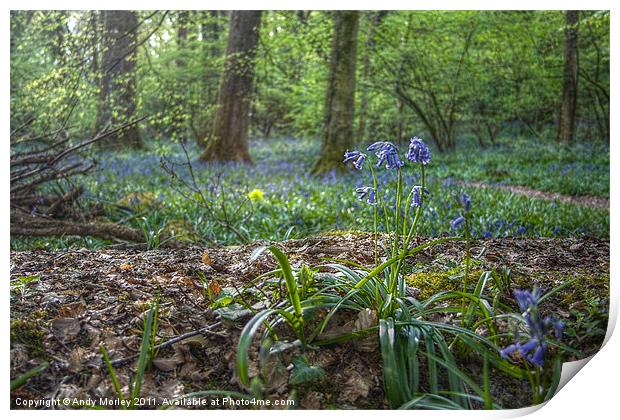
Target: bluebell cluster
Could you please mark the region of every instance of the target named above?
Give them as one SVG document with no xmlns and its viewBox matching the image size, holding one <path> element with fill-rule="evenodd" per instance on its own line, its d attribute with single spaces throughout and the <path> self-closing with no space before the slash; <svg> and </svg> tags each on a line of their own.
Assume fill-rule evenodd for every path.
<svg viewBox="0 0 620 420">
<path fill-rule="evenodd" d="M 340 229 L 359 229 L 373 221 L 371 212 L 360 211 L 370 198 L 370 192 L 360 201 L 351 187 L 361 188 L 369 185 L 366 171 L 332 172 L 320 177 L 311 175 L 311 169 L 321 145 L 317 141 L 294 139 L 252 140 L 250 146 L 254 165 L 205 162 L 199 160 L 200 148 L 188 142 L 187 146 L 198 185 L 217 199 L 243 199 L 246 192 L 257 188 L 265 192 L 265 200 L 255 208 L 255 214 L 245 227 L 249 229 L 253 238 L 260 238 L 270 226 L 285 232 L 293 224 L 301 227 L 294 231 L 294 235 L 307 235 L 321 230 Z M 183 165 L 185 156 L 180 146 L 174 143 L 165 143 L 152 151 L 120 153 L 97 152 L 98 168 L 85 178 L 86 197 L 113 202 L 136 191 L 152 193 L 159 197 L 169 217 L 193 220 L 200 232 L 216 239 L 221 234 L 219 228 L 202 219 L 196 206 L 189 203 L 174 190 L 160 164 L 161 157 L 179 163 L 174 169 L 187 181 L 190 177 L 188 167 Z M 516 235 L 528 236 L 591 233 L 601 225 L 600 218 L 590 209 L 581 209 L 578 218 L 568 219 L 573 210 L 566 205 L 541 202 L 529 202 L 528 198 L 490 190 L 472 190 L 476 206 L 470 210 L 469 226 L 473 237 L 495 238 Z M 450 231 L 450 222 L 462 210 L 463 202 L 458 207 L 451 196 L 462 191 L 460 186 L 436 177 L 435 160 L 433 170 L 426 174 L 424 201 L 425 222 L 420 225 L 420 233 L 424 235 L 441 235 Z M 376 170 L 375 174 L 381 190 L 381 199 L 390 207 L 396 204 L 396 185 L 399 170 Z M 414 162 L 399 168 L 403 184 L 409 186 L 421 186 L 421 176 L 418 170 L 425 162 Z M 359 152 L 347 164 L 359 163 L 362 168 L 372 159 L 376 166 L 375 153 Z M 412 195 L 411 205 L 417 206 L 420 190 Z M 401 153 L 400 162 L 411 162 Z M 369 155 L 362 161 L 358 160 L 363 153 Z M 383 168 L 389 163 L 386 156 Z M 266 226 L 260 231 L 256 226 Z"/>
<path fill-rule="evenodd" d="M 361 188 L 356 188 L 356 192 L 358 195 L 359 200 L 363 200 L 367 197 L 367 203 L 372 205 L 376 203 L 375 190 L 373 187 L 359 187 Z"/>
<path fill-rule="evenodd" d="M 355 168 L 359 170 L 362 169 L 362 165 L 365 160 L 367 156 L 367 155 L 358 151 L 355 151 L 351 152 L 347 151 L 346 153 L 345 151 L 345 156 L 344 163 L 351 162 Z"/>
<path fill-rule="evenodd" d="M 514 295 L 515 299 L 524 318 L 527 326 L 529 339 L 525 342 L 516 342 L 508 346 L 500 351 L 500 356 L 509 360 L 511 355 L 518 354 L 532 364 L 542 368 L 544 365 L 544 358 L 547 347 L 546 339 L 546 335 L 552 331 L 558 340 L 562 337 L 564 325 L 561 321 L 546 317 L 542 320 L 539 308 L 539 304 L 541 296 L 541 292 L 539 288 L 535 287 L 532 291 L 526 290 L 515 290 Z"/>
<path fill-rule="evenodd" d="M 376 141 L 366 148 L 368 152 L 373 152 L 377 159 L 377 167 L 381 168 L 385 162 L 385 169 L 399 169 L 405 165 L 398 155 L 398 149 L 391 141 Z M 431 154 L 429 149 L 419 137 L 413 137 L 410 142 L 409 150 L 407 154 L 407 159 L 412 162 L 424 165 L 428 164 L 431 158 Z M 367 155 L 359 151 L 349 151 L 347 150 L 344 155 L 344 164 L 351 162 L 356 169 L 361 170 Z M 360 200 L 369 197 L 367 201 L 370 204 L 376 204 L 375 196 L 376 192 L 374 188 L 358 186 L 356 192 Z M 420 207 L 421 203 L 422 191 L 422 186 L 413 186 L 412 207 Z M 417 174 L 413 175 L 408 175 L 405 180 L 405 185 L 412 183 L 420 175 Z M 383 185 L 388 185 L 385 178 L 375 175 L 378 184 Z M 396 197 L 392 197 L 394 211 L 395 209 Z M 423 193 L 427 194 L 429 192 L 426 188 Z M 387 198 L 386 202 L 391 202 Z"/>
<path fill-rule="evenodd" d="M 424 144 L 423 140 L 417 137 L 413 137 L 410 141 L 409 149 L 407 155 L 407 159 L 412 162 L 420 163 L 426 166 L 431 160 L 431 153 L 429 148 Z"/>
</svg>

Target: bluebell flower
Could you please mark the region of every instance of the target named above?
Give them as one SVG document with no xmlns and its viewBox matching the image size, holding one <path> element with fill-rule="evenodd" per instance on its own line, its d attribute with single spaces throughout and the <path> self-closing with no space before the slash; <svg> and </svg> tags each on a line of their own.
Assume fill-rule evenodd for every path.
<svg viewBox="0 0 620 420">
<path fill-rule="evenodd" d="M 358 194 L 358 199 L 363 201 L 366 197 L 367 199 L 367 203 L 370 204 L 375 204 L 376 200 L 375 193 L 375 189 L 372 187 L 359 187 L 361 188 L 356 188 L 355 192 Z"/>
<path fill-rule="evenodd" d="M 553 327 L 555 338 L 561 338 L 564 325 L 561 321 L 554 321 L 551 317 L 547 317 L 541 320 L 538 307 L 541 296 L 541 291 L 536 286 L 532 291 L 526 290 L 514 290 L 514 296 L 526 322 L 528 328 L 529 340 L 524 343 L 517 342 L 508 346 L 500 351 L 500 356 L 507 359 L 513 354 L 518 352 L 525 359 L 532 364 L 541 367 L 544 365 L 544 357 L 547 347 L 545 340 L 545 336 Z"/>
<path fill-rule="evenodd" d="M 413 189 L 412 206 L 415 207 L 420 207 L 421 203 L 421 195 L 422 197 L 421 191 L 422 187 L 420 186 L 414 186 Z M 429 194 L 429 190 L 428 189 L 424 189 L 424 194 Z"/>
<path fill-rule="evenodd" d="M 514 290 L 513 294 L 521 312 L 525 312 L 532 307 L 536 307 L 541 296 L 540 288 L 534 287 L 533 291 L 525 290 Z"/>
<path fill-rule="evenodd" d="M 392 143 L 387 141 L 378 141 L 374 143 L 367 147 L 367 151 L 371 152 L 375 152 L 375 154 L 378 154 L 381 150 L 385 149 L 389 149 L 397 151 L 397 150 L 396 146 Z"/>
<path fill-rule="evenodd" d="M 400 159 L 398 155 L 398 150 L 394 144 L 390 142 L 386 141 L 380 141 L 374 143 L 367 148 L 367 151 L 375 152 L 376 157 L 378 158 L 378 162 L 377 167 L 381 167 L 385 161 L 386 163 L 386 169 L 393 169 L 402 167 L 404 164 Z"/>
<path fill-rule="evenodd" d="M 466 193 L 462 193 L 461 197 L 461 201 L 466 212 L 468 212 L 470 208 L 470 204 L 471 204 L 470 198 Z"/>
<path fill-rule="evenodd" d="M 450 220 L 450 225 L 451 225 L 453 229 L 457 229 L 462 225 L 465 220 L 465 218 L 461 215 L 458 216 L 451 221 Z"/>
<path fill-rule="evenodd" d="M 537 343 L 536 349 L 533 355 L 527 356 L 527 359 L 532 363 L 541 367 L 543 367 L 544 363 L 544 354 L 546 350 L 546 345 L 543 341 L 542 343 Z"/>
<path fill-rule="evenodd" d="M 413 137 L 410 141 L 409 149 L 407 155 L 407 159 L 415 163 L 420 163 L 424 165 L 430 163 L 431 159 L 431 153 L 429 148 L 424 144 L 423 140 L 417 137 Z"/>
<path fill-rule="evenodd" d="M 362 153 L 359 151 L 354 151 L 350 152 L 347 150 L 344 155 L 344 163 L 351 162 L 356 169 L 360 170 L 362 167 L 362 165 L 365 160 L 367 156 L 366 154 Z"/>
<path fill-rule="evenodd" d="M 512 344 L 501 350 L 500 351 L 500 356 L 505 359 L 508 359 L 510 355 L 519 350 L 519 345 L 517 344 Z"/>
<path fill-rule="evenodd" d="M 563 322 L 558 320 L 559 321 L 554 322 L 553 327 L 554 325 L 554 334 L 557 339 L 561 339 L 562 338 L 564 326 L 565 326 Z"/>
</svg>

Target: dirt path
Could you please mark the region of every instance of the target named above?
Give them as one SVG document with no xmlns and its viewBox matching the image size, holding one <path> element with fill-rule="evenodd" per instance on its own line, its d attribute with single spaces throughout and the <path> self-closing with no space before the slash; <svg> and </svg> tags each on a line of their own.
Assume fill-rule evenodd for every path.
<svg viewBox="0 0 620 420">
<path fill-rule="evenodd" d="M 582 206 L 592 207 L 602 209 L 609 211 L 610 203 L 610 199 L 605 197 L 593 196 L 578 196 L 566 195 L 555 192 L 543 191 L 538 190 L 525 186 L 513 185 L 509 185 L 476 181 L 457 180 L 453 180 L 454 183 L 467 187 L 486 188 L 492 188 L 504 190 L 517 194 L 525 195 L 549 201 L 559 201 L 565 203 L 570 203 Z"/>
<path fill-rule="evenodd" d="M 214 313 L 207 288 L 242 292 L 243 300 L 257 311 L 264 306 L 264 299 L 274 293 L 282 294 L 281 283 L 268 280 L 254 284 L 255 277 L 277 267 L 275 261 L 267 252 L 250 262 L 251 252 L 262 243 L 235 247 L 201 248 L 144 251 L 115 249 L 11 252 L 11 285 L 25 276 L 34 276 L 23 290 L 13 289 L 11 299 L 11 379 L 47 360 L 50 366 L 45 372 L 11 394 L 13 406 L 16 399 L 65 398 L 113 398 L 115 393 L 107 371 L 102 367 L 99 346 L 104 345 L 113 360 L 134 357 L 139 351 L 144 315 L 154 297 L 160 296 L 158 343 L 211 326 L 209 330 L 162 348 L 144 379 L 143 397 L 172 398 L 194 391 L 213 389 L 246 392 L 235 375 L 235 351 L 242 325 Z M 513 287 L 530 287 L 534 282 L 549 289 L 571 277 L 580 276 L 585 280 L 548 303 L 548 312 L 569 317 L 571 308 L 587 307 L 587 300 L 594 296 L 607 297 L 609 276 L 609 241 L 594 239 L 544 239 L 507 238 L 476 241 L 471 251 L 483 268 L 510 267 L 514 276 Z M 297 390 L 297 405 L 302 408 L 387 408 L 382 386 L 381 357 L 376 345 L 372 352 L 355 341 L 307 352 L 309 362 L 325 369 L 327 381 Z M 367 234 L 345 234 L 286 241 L 279 245 L 288 255 L 294 267 L 324 263 L 325 257 L 348 259 L 367 265 L 373 258 L 373 238 Z M 463 243 L 448 243 L 418 254 L 410 263 L 428 272 L 448 272 L 465 256 Z M 272 398 L 285 399 L 291 397 L 287 370 L 268 371 L 267 393 Z M 503 391 L 499 397 L 503 407 L 518 406 L 525 394 L 519 388 L 514 393 L 497 384 Z M 135 358 L 116 367 L 121 386 L 128 384 L 135 368 Z M 595 352 L 600 344 L 599 338 L 587 338 L 577 344 L 584 355 Z"/>
</svg>

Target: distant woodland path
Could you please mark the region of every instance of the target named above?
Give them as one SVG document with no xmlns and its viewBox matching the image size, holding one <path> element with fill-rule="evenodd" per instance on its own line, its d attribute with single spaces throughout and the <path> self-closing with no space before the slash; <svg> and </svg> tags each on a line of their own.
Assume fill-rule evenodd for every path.
<svg viewBox="0 0 620 420">
<path fill-rule="evenodd" d="M 585 206 L 609 210 L 611 200 L 607 197 L 593 196 L 579 196 L 567 195 L 555 192 L 537 190 L 526 186 L 491 183 L 477 181 L 457 180 L 453 180 L 454 183 L 467 187 L 488 188 L 502 189 L 517 194 L 526 195 L 532 197 L 550 201 L 558 201 L 566 203 L 570 203 L 581 206 Z"/>
</svg>

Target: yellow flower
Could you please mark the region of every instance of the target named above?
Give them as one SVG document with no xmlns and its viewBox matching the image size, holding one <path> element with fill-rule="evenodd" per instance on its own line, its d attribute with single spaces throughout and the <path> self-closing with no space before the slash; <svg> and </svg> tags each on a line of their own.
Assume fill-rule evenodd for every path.
<svg viewBox="0 0 620 420">
<path fill-rule="evenodd" d="M 263 191 L 257 188 L 251 191 L 247 194 L 248 198 L 252 201 L 258 201 L 263 199 L 265 194 Z"/>
</svg>

